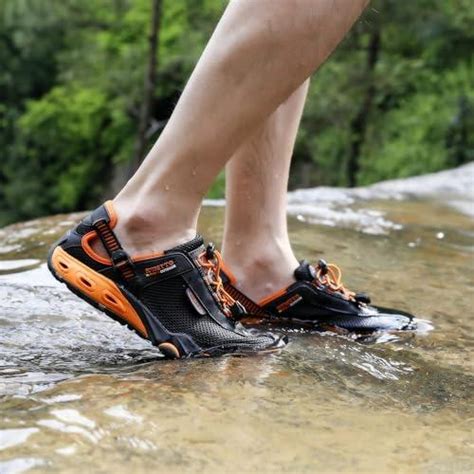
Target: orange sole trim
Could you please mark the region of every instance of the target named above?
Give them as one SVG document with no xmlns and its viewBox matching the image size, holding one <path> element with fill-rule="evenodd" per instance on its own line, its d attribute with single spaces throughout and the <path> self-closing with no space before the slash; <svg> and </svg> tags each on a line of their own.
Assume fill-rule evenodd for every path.
<svg viewBox="0 0 474 474">
<path fill-rule="evenodd" d="M 51 257 L 51 263 L 57 276 L 98 304 L 105 307 L 131 326 L 144 337 L 148 339 L 148 334 L 144 325 L 136 311 L 117 286 L 113 281 L 88 267 L 84 264 L 70 255 L 59 246 L 55 248 Z"/>
<path fill-rule="evenodd" d="M 279 290 L 260 300 L 257 304 L 260 306 L 264 306 L 275 299 L 285 294 L 287 290 L 287 288 L 284 288 Z"/>
</svg>

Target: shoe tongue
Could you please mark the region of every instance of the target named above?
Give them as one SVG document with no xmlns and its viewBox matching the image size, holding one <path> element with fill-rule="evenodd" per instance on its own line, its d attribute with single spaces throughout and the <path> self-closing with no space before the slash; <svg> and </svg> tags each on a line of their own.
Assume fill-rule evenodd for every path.
<svg viewBox="0 0 474 474">
<path fill-rule="evenodd" d="M 316 275 L 316 271 L 314 267 L 307 261 L 305 260 L 301 260 L 299 265 L 294 272 L 295 279 L 299 281 L 311 281 L 315 279 Z"/>
<path fill-rule="evenodd" d="M 178 251 L 183 252 L 190 254 L 195 253 L 197 249 L 201 252 L 204 248 L 204 243 L 203 239 L 201 235 L 197 234 L 195 238 L 183 244 L 181 244 L 165 251 L 165 253 L 169 253 Z"/>
</svg>

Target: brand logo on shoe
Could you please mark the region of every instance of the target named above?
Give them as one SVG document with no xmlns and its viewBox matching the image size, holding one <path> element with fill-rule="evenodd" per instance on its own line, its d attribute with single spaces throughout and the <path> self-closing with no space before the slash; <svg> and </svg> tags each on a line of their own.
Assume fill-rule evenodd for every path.
<svg viewBox="0 0 474 474">
<path fill-rule="evenodd" d="M 165 273 L 172 270 L 176 268 L 176 264 L 174 260 L 168 260 L 168 261 L 161 263 L 151 267 L 145 268 L 145 273 L 146 277 L 149 277 Z"/>
<path fill-rule="evenodd" d="M 287 300 L 280 304 L 276 308 L 279 313 L 283 312 L 292 307 L 304 299 L 299 294 L 295 294 Z"/>
</svg>

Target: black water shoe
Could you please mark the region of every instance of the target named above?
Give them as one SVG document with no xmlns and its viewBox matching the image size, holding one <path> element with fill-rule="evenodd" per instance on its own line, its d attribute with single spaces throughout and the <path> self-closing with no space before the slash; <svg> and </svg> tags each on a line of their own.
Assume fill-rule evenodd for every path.
<svg viewBox="0 0 474 474">
<path fill-rule="evenodd" d="M 309 323 L 314 327 L 320 326 L 323 330 L 330 327 L 341 328 L 352 332 L 363 333 L 381 331 L 396 331 L 416 329 L 416 324 L 412 315 L 403 311 L 375 306 L 371 305 L 370 299 L 367 295 L 350 291 L 345 288 L 341 281 L 341 271 L 337 266 L 320 260 L 316 267 L 303 260 L 294 272 L 295 282 L 258 302 L 252 300 L 238 289 L 238 283 L 228 268 L 224 268 L 223 274 L 224 286 L 228 294 L 245 307 L 246 313 L 241 318 L 243 322 L 266 322 L 296 325 Z"/>
<path fill-rule="evenodd" d="M 48 268 L 58 280 L 65 283 L 72 292 L 109 316 L 128 327 L 157 346 L 166 357 L 174 358 L 221 355 L 231 353 L 238 354 L 279 349 L 285 345 L 285 340 L 272 334 L 247 330 L 230 316 L 241 310 L 241 305 L 225 291 L 219 272 L 219 263 L 212 252 L 204 247 L 202 238 L 198 236 L 186 243 L 158 254 L 130 256 L 122 247 L 113 230 L 118 220 L 112 202 L 108 201 L 97 209 L 63 237 L 51 248 L 48 259 Z M 99 238 L 106 249 L 108 257 L 101 256 L 93 250 L 92 243 Z"/>
</svg>

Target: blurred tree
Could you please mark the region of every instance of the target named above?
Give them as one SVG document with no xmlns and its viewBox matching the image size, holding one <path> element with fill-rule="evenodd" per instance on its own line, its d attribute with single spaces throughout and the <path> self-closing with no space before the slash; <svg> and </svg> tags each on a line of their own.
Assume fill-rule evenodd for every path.
<svg viewBox="0 0 474 474">
<path fill-rule="evenodd" d="M 470 1 L 462 0 L 423 0 L 407 3 L 386 0 L 372 2 L 372 7 L 313 80 L 297 144 L 291 179 L 292 186 L 325 184 L 350 186 L 437 170 L 473 159 L 474 128 L 467 126 L 473 119 L 472 99 L 474 92 L 473 56 L 474 46 L 474 12 Z"/>
<path fill-rule="evenodd" d="M 379 25 L 375 25 L 369 33 L 367 49 L 367 54 L 366 65 L 364 73 L 366 85 L 362 100 L 358 109 L 355 115 L 350 122 L 349 156 L 347 162 L 347 178 L 349 186 L 354 187 L 357 183 L 357 179 L 360 168 L 360 153 L 365 137 L 367 125 L 369 120 L 376 92 L 375 70 L 377 65 L 381 47 L 381 34 Z"/>
<path fill-rule="evenodd" d="M 151 116 L 151 107 L 156 87 L 157 52 L 159 41 L 159 32 L 161 20 L 162 0 L 152 0 L 151 25 L 149 35 L 149 48 L 147 66 L 145 77 L 142 103 L 140 109 L 138 131 L 134 149 L 134 153 L 129 170 L 129 177 L 131 177 L 138 168 L 144 157 L 146 149 L 148 129 Z"/>
<path fill-rule="evenodd" d="M 130 166 L 135 167 L 165 125 L 193 67 L 226 4 L 225 0 L 1 0 L 0 6 L 0 224 L 45 214 L 91 207 L 112 193 L 122 183 Z M 422 0 L 404 3 L 393 0 L 374 0 L 371 7 L 331 58 L 313 78 L 295 151 L 290 186 L 341 185 L 360 185 L 388 178 L 402 177 L 458 165 L 474 159 L 474 11 L 471 0 Z M 224 180 L 222 174 L 210 192 L 211 197 L 223 196 Z M 147 80 L 144 94 L 144 76 Z"/>
</svg>

